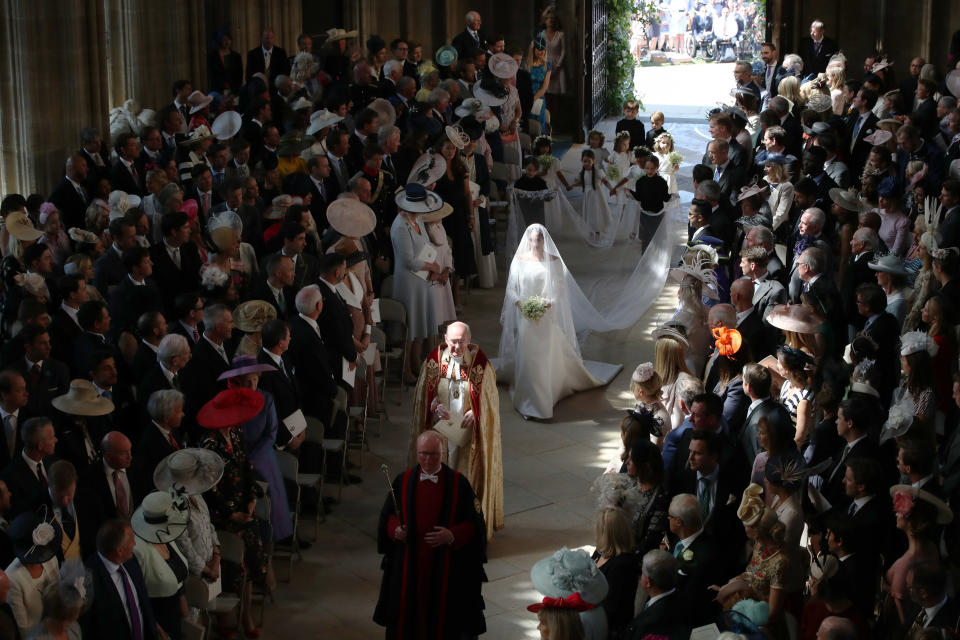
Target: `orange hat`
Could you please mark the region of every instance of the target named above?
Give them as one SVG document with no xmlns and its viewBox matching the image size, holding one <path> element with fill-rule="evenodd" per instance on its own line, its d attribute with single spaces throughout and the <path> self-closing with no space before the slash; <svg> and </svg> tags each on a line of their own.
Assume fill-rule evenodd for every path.
<svg viewBox="0 0 960 640">
<path fill-rule="evenodd" d="M 715 345 L 719 355 L 730 357 L 736 354 L 740 349 L 742 345 L 742 337 L 739 331 L 735 329 L 728 329 L 725 327 L 718 327 L 711 330 L 715 339 Z"/>
</svg>

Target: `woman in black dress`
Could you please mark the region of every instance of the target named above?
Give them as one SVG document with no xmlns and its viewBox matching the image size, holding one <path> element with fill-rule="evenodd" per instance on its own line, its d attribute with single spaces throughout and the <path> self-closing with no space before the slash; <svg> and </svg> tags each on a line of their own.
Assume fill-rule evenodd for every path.
<svg viewBox="0 0 960 640">
<path fill-rule="evenodd" d="M 601 604 L 606 614 L 610 639 L 616 640 L 627 637 L 626 630 L 633 618 L 635 597 L 641 570 L 641 556 L 636 552 L 635 541 L 629 517 L 623 509 L 614 507 L 599 510 L 596 517 L 596 551 L 593 557 L 599 569 L 606 579 L 609 587 L 607 596 Z"/>
<path fill-rule="evenodd" d="M 460 306 L 459 279 L 463 278 L 465 283 L 473 276 L 477 274 L 477 269 L 471 235 L 473 218 L 467 172 L 458 147 L 449 137 L 443 137 L 438 150 L 447 162 L 446 173 L 436 182 L 435 191 L 447 204 L 452 206 L 454 212 L 442 220 L 443 225 L 450 238 L 456 276 L 453 280 L 453 294 L 456 305 Z M 448 127 L 448 132 L 454 131 Z"/>
</svg>

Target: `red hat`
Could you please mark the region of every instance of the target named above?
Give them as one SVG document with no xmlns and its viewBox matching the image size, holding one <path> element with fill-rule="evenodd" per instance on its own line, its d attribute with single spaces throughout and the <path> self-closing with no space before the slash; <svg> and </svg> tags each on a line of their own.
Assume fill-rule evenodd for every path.
<svg viewBox="0 0 960 640">
<path fill-rule="evenodd" d="M 261 411 L 265 403 L 264 396 L 255 390 L 233 387 L 220 392 L 211 400 L 204 405 L 197 414 L 197 422 L 202 426 L 209 429 L 219 429 L 232 427 L 249 421 Z"/>
<path fill-rule="evenodd" d="M 570 609 L 578 611 L 584 611 L 594 609 L 594 605 L 583 600 L 579 592 L 576 592 L 569 596 L 556 598 L 544 597 L 541 603 L 535 603 L 528 606 L 526 610 L 536 613 L 545 608 L 553 608 Z"/>
<path fill-rule="evenodd" d="M 186 213 L 191 221 L 194 222 L 198 219 L 198 205 L 195 199 L 184 200 L 178 211 Z"/>
</svg>

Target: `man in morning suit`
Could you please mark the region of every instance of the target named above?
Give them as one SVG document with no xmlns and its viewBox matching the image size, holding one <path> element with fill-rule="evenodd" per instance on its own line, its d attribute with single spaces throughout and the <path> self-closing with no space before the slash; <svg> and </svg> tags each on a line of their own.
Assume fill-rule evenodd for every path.
<svg viewBox="0 0 960 640">
<path fill-rule="evenodd" d="M 679 591 L 682 598 L 691 605 L 694 626 L 707 623 L 716 617 L 715 593 L 709 590 L 710 585 L 723 585 L 729 577 L 724 574 L 723 555 L 715 538 L 703 530 L 702 512 L 696 496 L 691 494 L 677 494 L 671 501 L 668 511 L 668 523 L 672 538 L 677 538 L 672 549 L 667 549 L 678 562 Z"/>
<path fill-rule="evenodd" d="M 960 624 L 960 607 L 955 599 L 948 595 L 948 574 L 945 566 L 930 563 L 916 565 L 907 571 L 906 586 L 912 598 L 920 607 L 910 626 L 918 628 L 939 628 L 947 630 L 951 634 L 955 634 Z"/>
<path fill-rule="evenodd" d="M 156 359 L 146 370 L 137 388 L 138 398 L 145 402 L 155 391 L 166 390 L 185 390 L 180 380 L 180 373 L 185 365 L 189 362 L 192 354 L 188 339 L 181 334 L 170 334 L 165 336 L 158 345 Z"/>
<path fill-rule="evenodd" d="M 73 364 L 74 352 L 74 343 L 83 331 L 78 319 L 79 307 L 89 300 L 86 280 L 80 274 L 62 275 L 57 282 L 57 287 L 61 302 L 60 306 L 52 315 L 52 319 L 48 327 L 52 344 L 52 356 L 57 359 L 69 365 Z"/>
<path fill-rule="evenodd" d="M 20 428 L 20 433 L 23 444 L 22 449 L 16 453 L 0 474 L 11 493 L 12 501 L 9 518 L 31 509 L 45 501 L 44 497 L 47 486 L 47 469 L 52 462 L 57 440 L 51 420 L 46 417 L 35 417 L 25 421 Z"/>
<path fill-rule="evenodd" d="M 29 401 L 26 381 L 20 373 L 8 370 L 0 372 L 0 416 L 3 426 L 3 436 L 0 440 L 0 465 L 6 466 L 19 451 L 22 445 L 21 436 L 21 428 L 29 416 L 25 409 Z"/>
<path fill-rule="evenodd" d="M 656 549 L 646 553 L 643 557 L 640 584 L 650 597 L 643 609 L 628 627 L 627 636 L 632 640 L 641 640 L 649 635 L 665 636 L 671 640 L 680 640 L 687 637 L 690 631 L 689 616 L 689 604 L 685 602 L 677 588 L 678 580 L 678 562 L 668 551 Z"/>
<path fill-rule="evenodd" d="M 63 227 L 68 229 L 74 227 L 85 228 L 85 213 L 90 197 L 85 187 L 88 176 L 88 165 L 84 157 L 80 155 L 72 155 L 66 162 L 64 178 L 58 183 L 51 194 L 49 199 L 57 208 L 60 212 Z"/>
<path fill-rule="evenodd" d="M 78 482 L 78 492 L 83 503 L 88 507 L 91 517 L 80 523 L 82 548 L 93 548 L 99 524 L 109 519 L 120 518 L 129 519 L 137 505 L 136 496 L 140 495 L 137 476 L 131 468 L 132 458 L 132 443 L 126 436 L 116 430 L 106 434 L 101 440 L 102 461 L 90 465 L 80 475 Z"/>
<path fill-rule="evenodd" d="M 232 313 L 224 304 L 214 304 L 204 309 L 203 314 L 204 331 L 195 347 L 188 363 L 182 370 L 181 388 L 188 390 L 188 415 L 194 417 L 199 409 L 225 387 L 217 378 L 231 366 L 233 349 L 229 343 L 231 339 L 234 326 Z"/>
<path fill-rule="evenodd" d="M 260 45 L 247 53 L 245 76 L 246 81 L 249 82 L 255 73 L 263 73 L 269 80 L 270 85 L 273 86 L 277 75 L 288 75 L 290 71 L 290 65 L 288 57 L 284 49 L 274 45 L 274 31 L 266 28 L 261 35 Z"/>
<path fill-rule="evenodd" d="M 127 274 L 109 293 L 112 337 L 116 340 L 122 332 L 135 333 L 139 317 L 144 313 L 162 311 L 161 293 L 151 278 L 153 271 L 149 251 L 140 245 L 125 251 L 122 258 Z"/>
<path fill-rule="evenodd" d="M 297 295 L 295 300 L 298 316 L 292 319 L 290 326 L 290 351 L 292 355 L 293 371 L 301 389 L 307 389 L 311 391 L 303 397 L 302 409 L 305 415 L 317 418 L 330 428 L 332 401 L 337 392 L 337 378 L 330 366 L 330 360 L 325 343 L 317 323 L 323 308 L 323 295 L 319 285 L 314 284 L 303 288 Z"/>
<path fill-rule="evenodd" d="M 301 391 L 294 373 L 293 355 L 289 350 L 291 334 L 288 324 L 280 318 L 267 322 L 261 330 L 262 347 L 257 356 L 258 363 L 272 365 L 277 370 L 263 372 L 260 376 L 259 388 L 273 395 L 278 419 L 281 423 L 278 428 L 276 439 L 276 445 L 281 448 L 297 449 L 304 438 L 305 430 L 294 439 L 288 429 L 282 424 L 284 419 L 300 409 L 301 401 Z"/>
<path fill-rule="evenodd" d="M 187 214 L 178 211 L 165 214 L 161 219 L 162 242 L 155 244 L 150 248 L 150 254 L 153 265 L 153 279 L 160 291 L 163 302 L 163 308 L 170 313 L 175 310 L 175 298 L 181 294 L 199 290 L 202 262 L 196 244 L 190 241 L 190 223 Z"/>
<path fill-rule="evenodd" d="M 138 503 L 153 486 L 153 473 L 159 463 L 167 456 L 185 446 L 185 441 L 180 429 L 184 415 L 183 411 L 185 398 L 181 392 L 171 389 L 154 391 L 145 402 L 150 419 L 150 424 L 143 429 L 134 449 L 132 470 L 137 474 L 138 478 L 134 485 L 135 499 Z"/>
<path fill-rule="evenodd" d="M 144 178 L 141 168 L 137 166 L 140 152 L 139 142 L 134 134 L 128 133 L 121 136 L 116 143 L 116 149 L 119 156 L 110 169 L 109 176 L 112 188 L 130 194 L 140 196 L 144 195 Z"/>
<path fill-rule="evenodd" d="M 831 57 L 839 51 L 837 44 L 834 40 L 824 36 L 824 22 L 815 19 L 810 26 L 810 36 L 801 40 L 799 44 L 799 54 L 803 61 L 803 73 L 816 75 L 825 72 L 827 64 Z"/>
<path fill-rule="evenodd" d="M 292 259 L 294 268 L 294 277 L 289 289 L 294 295 L 302 288 L 307 285 L 316 283 L 318 276 L 318 258 L 303 251 L 307 246 L 306 230 L 300 223 L 290 220 L 282 222 L 280 233 L 284 244 L 278 254 Z M 267 273 L 266 265 L 275 253 L 264 259 L 261 271 Z M 292 309 L 289 309 L 287 315 L 292 315 Z M 290 302 L 294 299 L 291 295 Z"/>
<path fill-rule="evenodd" d="M 91 555 L 84 561 L 92 575 L 95 597 L 91 606 L 83 614 L 80 621 L 84 636 L 91 638 L 113 638 L 117 640 L 154 640 L 161 637 L 162 630 L 155 619 L 140 564 L 133 554 L 135 543 L 134 534 L 128 522 L 117 518 L 101 523 L 95 539 L 97 553 Z"/>
<path fill-rule="evenodd" d="M 260 280 L 248 293 L 248 300 L 263 300 L 273 306 L 279 318 L 289 318 L 294 310 L 294 303 L 295 293 L 292 288 L 295 276 L 295 269 L 292 259 L 278 252 L 268 256 L 263 266 L 262 270 L 266 277 L 264 280 Z"/>
<path fill-rule="evenodd" d="M 873 259 L 879 243 L 879 239 L 875 231 L 866 227 L 860 227 L 854 233 L 851 240 L 851 254 L 842 278 L 840 291 L 844 306 L 844 314 L 856 332 L 860 331 L 863 327 L 865 320 L 857 311 L 856 290 L 862 283 L 876 283 L 876 276 L 874 271 L 870 269 L 869 264 Z"/>
<path fill-rule="evenodd" d="M 94 283 L 98 291 L 105 297 L 109 295 L 110 288 L 120 283 L 126 277 L 126 271 L 122 262 L 123 252 L 137 245 L 135 223 L 125 217 L 119 217 L 110 221 L 108 229 L 112 242 L 111 246 L 96 261 L 94 265 Z"/>
<path fill-rule="evenodd" d="M 26 325 L 19 335 L 23 338 L 24 353 L 7 367 L 21 374 L 25 382 L 28 400 L 25 409 L 27 417 L 47 414 L 53 398 L 66 393 L 69 389 L 70 375 L 67 365 L 50 357 L 51 349 L 50 335 L 46 328 L 36 325 Z"/>
<path fill-rule="evenodd" d="M 358 345 L 353 336 L 353 326 L 349 310 L 345 302 L 336 289 L 337 284 L 342 281 L 346 273 L 346 264 L 344 256 L 336 253 L 324 255 L 319 266 L 320 277 L 319 288 L 323 297 L 323 309 L 317 321 L 322 335 L 327 346 L 331 369 L 340 381 L 342 377 L 342 360 L 351 363 L 351 370 L 361 363 L 362 354 L 358 354 Z M 369 334 L 365 334 L 364 338 L 360 343 L 360 348 L 365 348 L 369 341 Z"/>
<path fill-rule="evenodd" d="M 841 403 L 836 420 L 838 434 L 844 441 L 846 445 L 835 455 L 832 466 L 821 474 L 822 480 L 821 492 L 832 505 L 847 508 L 850 501 L 845 491 L 844 484 L 847 462 L 856 458 L 876 458 L 879 454 L 879 449 L 867 434 L 870 430 L 880 425 L 871 425 L 871 416 L 875 413 L 869 402 L 863 396 L 850 396 Z"/>
<path fill-rule="evenodd" d="M 873 109 L 878 99 L 877 93 L 869 89 L 863 88 L 858 91 L 853 100 L 854 113 L 847 120 L 847 138 L 849 142 L 848 165 L 853 176 L 860 176 L 867 162 L 872 145 L 864 139 L 874 132 L 879 118 L 873 113 Z"/>
<path fill-rule="evenodd" d="M 759 419 L 765 418 L 768 424 L 767 428 L 786 434 L 792 434 L 794 428 L 790 417 L 784 406 L 770 395 L 772 379 L 769 369 L 755 363 L 748 363 L 743 370 L 743 388 L 745 393 L 751 400 L 744 425 L 739 436 L 739 445 L 747 460 L 754 460 L 761 449 L 758 440 Z"/>
<path fill-rule="evenodd" d="M 468 11 L 465 17 L 465 30 L 453 38 L 451 45 L 457 50 L 458 58 L 462 60 L 468 58 L 474 50 L 484 50 L 487 44 L 485 35 L 480 29 L 482 22 L 480 14 L 475 11 Z"/>
</svg>

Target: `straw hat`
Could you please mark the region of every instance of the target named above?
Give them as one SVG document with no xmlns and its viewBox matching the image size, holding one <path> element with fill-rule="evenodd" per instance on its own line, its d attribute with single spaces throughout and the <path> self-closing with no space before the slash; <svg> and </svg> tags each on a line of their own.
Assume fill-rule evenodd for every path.
<svg viewBox="0 0 960 640">
<path fill-rule="evenodd" d="M 340 198 L 330 203 L 326 213 L 329 224 L 332 228 L 343 236 L 357 238 L 366 236 L 376 228 L 376 215 L 368 205 L 353 198 Z"/>
<path fill-rule="evenodd" d="M 32 223 L 24 211 L 18 210 L 8 214 L 5 220 L 5 226 L 10 235 L 18 240 L 25 241 L 36 241 L 44 235 L 43 231 L 35 229 Z"/>
<path fill-rule="evenodd" d="M 762 194 L 768 191 L 769 187 L 765 185 L 761 187 L 760 185 L 752 185 L 752 186 L 744 188 L 740 194 L 737 199 L 738 202 L 745 200 L 754 196 Z"/>
<path fill-rule="evenodd" d="M 418 158 L 414 164 L 407 179 L 407 183 L 418 183 L 425 187 L 432 185 L 438 181 L 446 172 L 446 161 L 440 153 L 425 153 Z"/>
<path fill-rule="evenodd" d="M 703 283 L 702 294 L 712 299 L 718 299 L 716 275 L 710 262 L 700 257 L 699 251 L 692 264 L 689 264 L 685 261 L 678 266 L 670 269 L 668 273 L 669 280 L 674 283 L 682 284 L 685 276 L 690 276 L 698 280 Z"/>
<path fill-rule="evenodd" d="M 846 210 L 854 212 L 860 213 L 870 210 L 869 206 L 858 198 L 855 192 L 837 187 L 829 189 L 829 195 L 833 203 Z"/>
<path fill-rule="evenodd" d="M 932 505 L 936 510 L 936 523 L 941 525 L 948 524 L 953 520 L 953 514 L 950 508 L 944 501 L 927 491 L 905 484 L 898 484 L 890 487 L 889 492 L 894 501 L 894 511 L 899 514 L 908 514 L 912 508 L 914 502 L 919 499 Z"/>
<path fill-rule="evenodd" d="M 150 543 L 159 544 L 165 544 L 177 539 L 186 531 L 190 517 L 190 509 L 185 496 L 173 497 L 169 491 L 154 491 L 146 496 L 130 518 L 130 525 L 136 536 Z"/>
<path fill-rule="evenodd" d="M 819 324 L 810 311 L 800 304 L 780 304 L 775 306 L 767 315 L 765 319 L 769 325 L 782 330 L 806 334 L 814 334 L 819 329 Z"/>
<path fill-rule="evenodd" d="M 142 200 L 137 194 L 129 194 L 123 191 L 115 190 L 110 192 L 107 203 L 111 210 L 111 220 L 115 213 L 123 214 L 131 208 L 137 207 L 141 204 Z"/>
<path fill-rule="evenodd" d="M 656 340 L 663 338 L 667 338 L 672 339 L 680 343 L 686 347 L 690 346 L 685 334 L 685 328 L 679 325 L 665 324 L 655 329 L 652 333 L 652 337 Z"/>
<path fill-rule="evenodd" d="M 893 61 L 886 59 L 882 59 L 874 64 L 871 68 L 871 73 L 875 73 L 886 68 L 890 67 L 893 63 Z"/>
<path fill-rule="evenodd" d="M 231 368 L 222 373 L 217 379 L 219 381 L 226 380 L 248 374 L 278 371 L 274 365 L 258 363 L 256 355 L 235 355 L 232 361 Z"/>
<path fill-rule="evenodd" d="M 263 215 L 265 219 L 272 220 L 278 220 L 284 218 L 287 209 L 294 204 L 293 197 L 287 194 L 280 194 L 282 195 L 275 196 L 271 202 L 271 206 L 265 211 Z"/>
<path fill-rule="evenodd" d="M 814 93 L 808 97 L 807 103 L 807 107 L 819 113 L 824 113 L 830 111 L 832 108 L 832 102 L 830 96 L 822 93 Z"/>
<path fill-rule="evenodd" d="M 904 123 L 898 120 L 890 118 L 885 118 L 887 119 L 882 119 L 877 122 L 877 126 L 881 128 L 895 133 Z"/>
<path fill-rule="evenodd" d="M 55 557 L 61 546 L 62 531 L 60 527 L 52 524 L 52 512 L 50 522 L 36 512 L 28 511 L 17 516 L 9 526 L 7 533 L 12 542 L 14 554 L 23 564 L 41 564 Z M 40 508 L 45 512 L 47 507 Z"/>
<path fill-rule="evenodd" d="M 304 136 L 299 130 L 292 130 L 281 136 L 276 154 L 278 156 L 291 156 L 300 154 L 303 150 L 312 146 L 315 140 L 312 136 Z"/>
<path fill-rule="evenodd" d="M 448 203 L 443 203 L 441 209 L 437 211 L 425 214 L 421 217 L 424 223 L 430 223 L 437 222 L 450 215 L 453 211 L 453 207 Z"/>
<path fill-rule="evenodd" d="M 227 140 L 238 134 L 242 125 L 242 119 L 240 114 L 235 111 L 225 111 L 215 118 L 211 126 L 211 132 L 219 141 Z"/>
<path fill-rule="evenodd" d="M 509 79 L 516 76 L 519 66 L 515 59 L 511 56 L 504 53 L 495 53 L 487 62 L 487 68 L 495 77 L 503 79 Z"/>
<path fill-rule="evenodd" d="M 200 125 L 192 130 L 185 136 L 178 137 L 177 142 L 178 145 L 189 146 L 212 137 L 212 133 L 209 127 L 205 125 Z"/>
<path fill-rule="evenodd" d="M 277 312 L 274 306 L 264 300 L 254 299 L 242 303 L 236 307 L 233 313 L 233 318 L 236 328 L 245 333 L 252 333 L 259 332 L 266 323 L 277 318 Z"/>
<path fill-rule="evenodd" d="M 458 60 L 458 52 L 453 46 L 447 45 L 439 48 L 435 54 L 435 59 L 438 66 L 444 67 L 448 67 Z"/>
<path fill-rule="evenodd" d="M 242 424 L 254 418 L 263 408 L 265 401 L 264 396 L 257 391 L 245 388 L 233 387 L 220 392 L 203 406 L 197 414 L 197 422 L 203 427 L 210 429 L 219 429 L 228 428 Z"/>
<path fill-rule="evenodd" d="M 112 401 L 99 395 L 91 381 L 84 379 L 75 379 L 71 382 L 67 393 L 54 398 L 51 402 L 56 409 L 66 414 L 78 416 L 93 417 L 103 416 L 112 413 L 115 407 Z"/>
<path fill-rule="evenodd" d="M 416 182 L 407 184 L 404 189 L 395 196 L 395 202 L 400 210 L 415 214 L 430 213 L 439 210 L 444 203 L 438 194 L 428 190 L 422 185 Z"/>
<path fill-rule="evenodd" d="M 207 224 L 208 232 L 213 242 L 216 246 L 221 251 L 233 246 L 241 236 L 243 226 L 242 221 L 236 213 L 228 210 L 221 213 L 210 218 Z"/>
<path fill-rule="evenodd" d="M 224 462 L 218 454 L 208 449 L 200 448 L 186 448 L 171 453 L 159 463 L 155 469 L 153 476 L 154 483 L 157 488 L 163 491 L 173 488 L 182 489 L 189 495 L 199 495 L 216 486 L 223 474 Z"/>
<path fill-rule="evenodd" d="M 356 30 L 347 31 L 339 28 L 332 28 L 325 32 L 327 37 L 324 42 L 325 44 L 349 38 L 354 38 L 358 36 L 358 31 Z"/>
<path fill-rule="evenodd" d="M 187 104 L 191 107 L 189 112 L 191 115 L 200 111 L 207 107 L 213 100 L 213 96 L 205 95 L 198 90 L 194 90 L 187 98 Z"/>
</svg>

